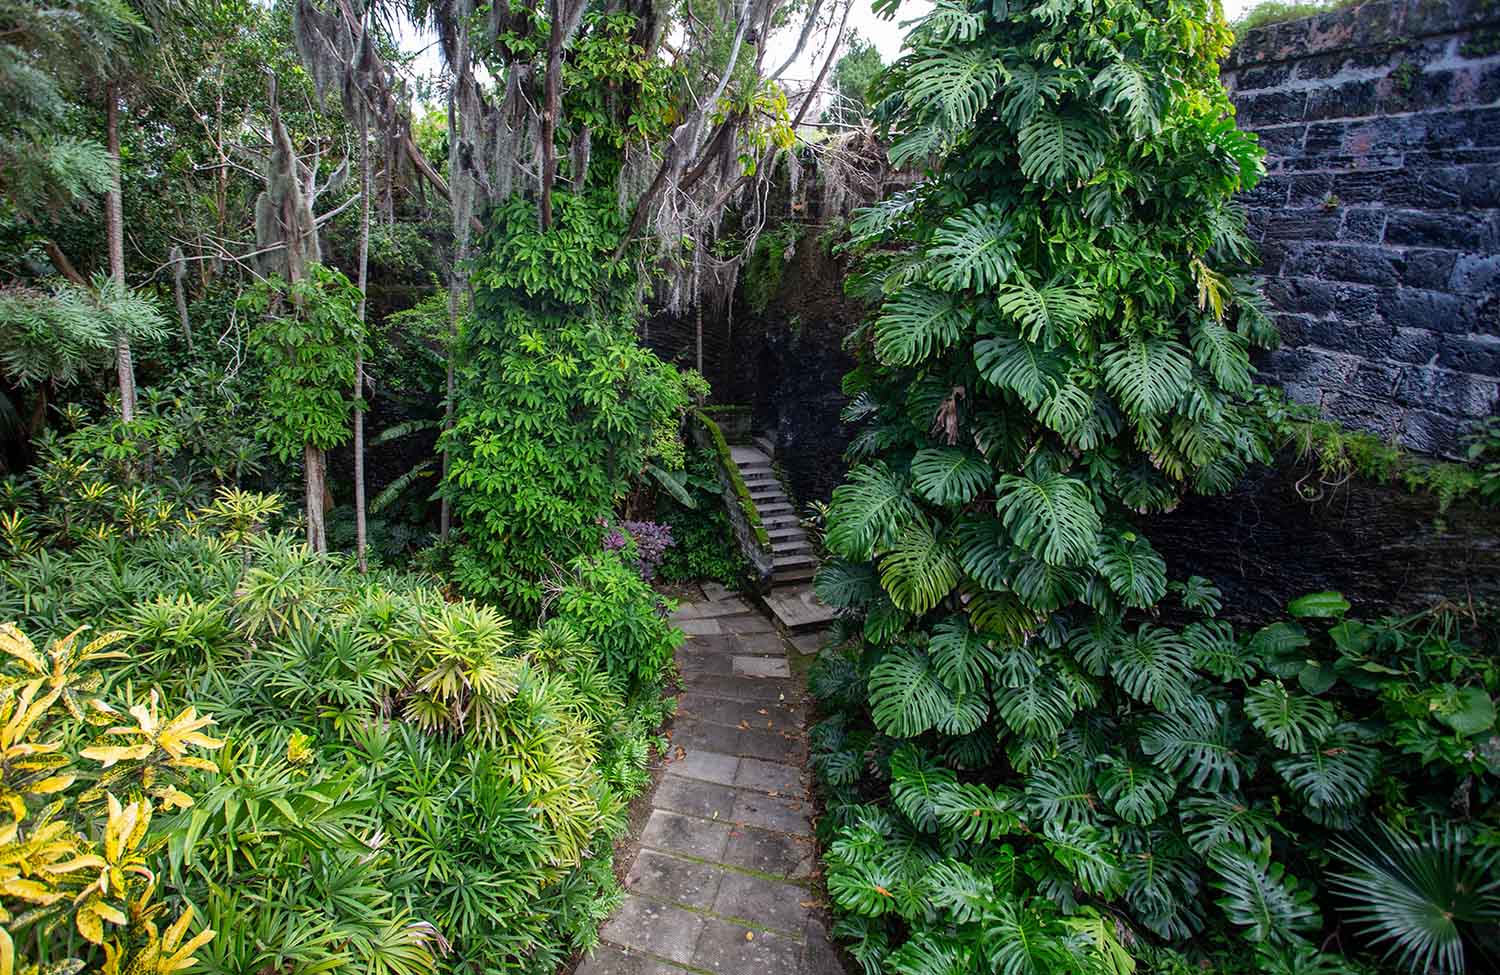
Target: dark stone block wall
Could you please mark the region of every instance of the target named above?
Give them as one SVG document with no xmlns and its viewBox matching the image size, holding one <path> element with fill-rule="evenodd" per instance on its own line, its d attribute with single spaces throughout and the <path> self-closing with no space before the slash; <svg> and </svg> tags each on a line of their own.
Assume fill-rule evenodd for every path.
<svg viewBox="0 0 1500 975">
<path fill-rule="evenodd" d="M 1461 452 L 1465 433 L 1500 402 L 1500 41 L 1500 3 L 1495 0 L 1370 0 L 1360 6 L 1248 31 L 1222 68 L 1243 128 L 1256 132 L 1267 152 L 1267 176 L 1245 200 L 1284 345 L 1261 362 L 1263 378 L 1282 383 L 1295 400 L 1318 404 L 1329 417 L 1398 441 L 1423 453 L 1450 456 Z"/>
</svg>

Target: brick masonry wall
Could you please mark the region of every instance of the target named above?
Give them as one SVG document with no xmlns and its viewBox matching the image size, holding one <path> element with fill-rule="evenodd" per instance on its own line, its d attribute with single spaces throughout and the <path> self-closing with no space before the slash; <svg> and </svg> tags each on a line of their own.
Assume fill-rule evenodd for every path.
<svg viewBox="0 0 1500 975">
<path fill-rule="evenodd" d="M 1369 0 L 1359 6 L 1247 32 L 1222 68 L 1243 128 L 1256 132 L 1267 152 L 1267 176 L 1245 200 L 1284 345 L 1260 363 L 1264 377 L 1279 381 L 1298 401 L 1318 403 L 1329 417 L 1386 436 L 1424 453 L 1452 455 L 1461 451 L 1464 434 L 1500 402 L 1500 37 L 1500 0 Z"/>
</svg>

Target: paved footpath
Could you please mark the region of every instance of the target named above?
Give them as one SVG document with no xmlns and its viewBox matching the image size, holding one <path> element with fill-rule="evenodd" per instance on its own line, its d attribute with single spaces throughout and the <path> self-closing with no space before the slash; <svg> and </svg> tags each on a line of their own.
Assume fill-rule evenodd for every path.
<svg viewBox="0 0 1500 975">
<path fill-rule="evenodd" d="M 817 856 L 811 828 L 810 779 L 806 767 L 805 706 L 801 681 L 791 675 L 786 645 L 768 621 L 740 599 L 711 586 L 709 599 L 682 605 L 673 620 L 689 635 L 677 658 L 684 686 L 674 727 L 670 761 L 655 796 L 636 859 L 628 871 L 624 904 L 601 931 L 603 945 L 577 969 L 577 975 L 680 975 L 691 972 L 719 975 L 843 975 L 844 970 L 828 938 L 809 883 Z"/>
</svg>

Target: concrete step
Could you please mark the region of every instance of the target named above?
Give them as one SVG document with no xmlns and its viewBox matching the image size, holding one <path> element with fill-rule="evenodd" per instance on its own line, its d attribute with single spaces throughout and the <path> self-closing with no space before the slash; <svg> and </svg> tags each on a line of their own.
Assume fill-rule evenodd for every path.
<svg viewBox="0 0 1500 975">
<path fill-rule="evenodd" d="M 774 471 L 768 467 L 740 467 L 741 478 L 749 485 L 757 482 L 775 481 Z"/>
<path fill-rule="evenodd" d="M 795 528 L 801 531 L 800 520 L 794 513 L 768 514 L 763 510 L 761 510 L 763 526 L 767 528 L 768 532 L 773 529 L 780 529 Z"/>
<path fill-rule="evenodd" d="M 809 565 L 786 569 L 778 569 L 772 572 L 771 581 L 773 587 L 809 582 L 814 578 L 816 571 L 816 565 Z"/>
<path fill-rule="evenodd" d="M 752 439 L 753 445 L 760 449 L 769 457 L 774 457 L 775 453 L 775 445 L 772 439 L 766 434 L 755 434 Z"/>
<path fill-rule="evenodd" d="M 731 460 L 739 467 L 759 465 L 770 466 L 770 456 L 756 447 L 736 445 L 730 445 Z"/>
<path fill-rule="evenodd" d="M 780 554 L 778 551 L 773 558 L 773 565 L 777 570 L 794 568 L 802 566 L 817 566 L 817 558 L 809 552 Z"/>
<path fill-rule="evenodd" d="M 794 521 L 793 509 L 790 503 L 784 500 L 781 500 L 764 504 L 756 503 L 757 511 L 761 514 L 764 523 L 765 516 L 783 514 L 792 516 Z"/>
<path fill-rule="evenodd" d="M 834 612 L 818 600 L 810 585 L 805 583 L 779 586 L 762 596 L 762 601 L 771 612 L 773 616 L 789 633 L 801 633 L 817 631 L 831 623 L 835 617 Z M 795 639 L 793 643 L 801 649 L 803 644 Z M 815 649 L 818 641 L 814 640 L 810 645 Z"/>
<path fill-rule="evenodd" d="M 775 527 L 767 526 L 763 521 L 763 526 L 767 528 L 767 533 L 773 542 L 791 539 L 806 539 L 806 533 L 799 525 L 793 524 Z"/>
<path fill-rule="evenodd" d="M 750 484 L 749 489 L 750 496 L 758 505 L 762 502 L 779 501 L 787 500 L 785 493 L 779 486 L 769 487 L 760 487 Z"/>
</svg>

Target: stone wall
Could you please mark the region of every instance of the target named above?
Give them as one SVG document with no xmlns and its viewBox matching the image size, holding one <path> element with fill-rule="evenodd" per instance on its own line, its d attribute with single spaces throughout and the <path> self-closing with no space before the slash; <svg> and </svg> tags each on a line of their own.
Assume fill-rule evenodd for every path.
<svg viewBox="0 0 1500 975">
<path fill-rule="evenodd" d="M 1500 397 L 1500 23 L 1500 3 L 1495 0 L 1371 0 L 1359 6 L 1249 31 L 1224 65 L 1223 77 L 1235 100 L 1240 127 L 1256 132 L 1267 151 L 1267 176 L 1245 201 L 1285 345 L 1261 363 L 1264 377 L 1281 382 L 1296 400 L 1317 403 L 1333 419 L 1389 437 L 1423 453 L 1453 455 L 1476 420 L 1493 412 Z"/>
</svg>

